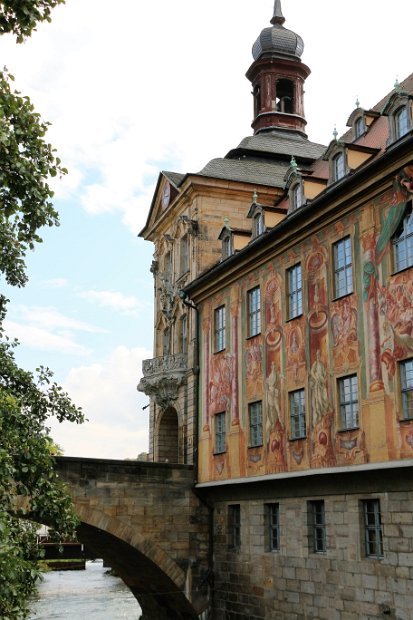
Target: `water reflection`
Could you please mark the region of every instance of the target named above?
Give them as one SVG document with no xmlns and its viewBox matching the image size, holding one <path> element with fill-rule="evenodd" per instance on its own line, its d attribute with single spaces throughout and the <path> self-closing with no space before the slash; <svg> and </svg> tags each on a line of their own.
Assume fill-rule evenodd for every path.
<svg viewBox="0 0 413 620">
<path fill-rule="evenodd" d="M 45 574 L 44 581 L 39 584 L 39 599 L 33 602 L 31 611 L 30 620 L 119 620 L 123 619 L 138 620 L 141 616 L 141 610 L 136 600 L 122 581 L 118 578 L 107 574 L 108 569 L 104 568 L 101 561 L 87 562 L 85 571 L 54 571 Z"/>
</svg>

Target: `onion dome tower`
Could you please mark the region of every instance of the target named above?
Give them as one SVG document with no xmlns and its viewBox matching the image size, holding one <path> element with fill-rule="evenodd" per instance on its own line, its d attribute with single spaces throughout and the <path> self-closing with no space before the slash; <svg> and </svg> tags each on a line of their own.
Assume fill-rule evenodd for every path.
<svg viewBox="0 0 413 620">
<path fill-rule="evenodd" d="M 245 75 L 252 82 L 254 102 L 254 118 L 252 125 L 255 134 L 276 130 L 293 131 L 305 136 L 306 121 L 304 115 L 304 83 L 311 71 L 300 59 L 304 49 L 304 44 L 301 37 L 283 26 L 285 19 L 282 13 L 281 0 L 275 0 L 273 16 L 271 20 L 272 26 L 265 28 L 260 34 L 253 46 L 252 53 L 254 61 Z"/>
</svg>

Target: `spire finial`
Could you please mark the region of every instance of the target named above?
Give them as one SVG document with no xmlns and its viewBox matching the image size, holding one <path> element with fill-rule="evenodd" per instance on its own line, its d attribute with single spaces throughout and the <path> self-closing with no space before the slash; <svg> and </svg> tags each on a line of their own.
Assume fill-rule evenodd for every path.
<svg viewBox="0 0 413 620">
<path fill-rule="evenodd" d="M 281 4 L 281 0 L 275 0 L 274 5 L 273 17 L 270 22 L 274 25 L 279 24 L 277 25 L 282 25 L 285 21 L 285 19 L 282 12 Z"/>
<path fill-rule="evenodd" d="M 229 218 L 226 216 L 224 219 L 224 227 L 228 229 L 229 229 Z"/>
<path fill-rule="evenodd" d="M 334 126 L 333 136 L 335 141 L 337 141 L 338 132 L 336 126 Z"/>
<path fill-rule="evenodd" d="M 291 156 L 290 165 L 296 172 L 298 168 L 298 166 L 296 161 L 294 157 L 295 156 Z"/>
<path fill-rule="evenodd" d="M 257 204 L 258 199 L 258 195 L 256 191 L 257 190 L 254 190 L 253 197 L 252 196 L 253 204 Z"/>
</svg>

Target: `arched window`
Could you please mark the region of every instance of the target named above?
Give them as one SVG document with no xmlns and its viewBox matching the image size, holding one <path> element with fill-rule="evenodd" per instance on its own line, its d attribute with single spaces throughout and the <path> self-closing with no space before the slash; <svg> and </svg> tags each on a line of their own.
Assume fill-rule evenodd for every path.
<svg viewBox="0 0 413 620">
<path fill-rule="evenodd" d="M 254 89 L 253 95 L 254 97 L 254 109 L 255 115 L 259 115 L 261 108 L 261 96 L 260 87 L 258 84 Z"/>
<path fill-rule="evenodd" d="M 264 232 L 264 219 L 263 214 L 262 212 L 258 212 L 254 217 L 254 236 L 256 237 L 260 235 Z"/>
<path fill-rule="evenodd" d="M 365 131 L 365 126 L 363 117 L 359 117 L 356 121 L 355 126 L 355 135 L 356 139 L 363 135 Z"/>
<path fill-rule="evenodd" d="M 403 106 L 397 110 L 395 116 L 395 133 L 396 139 L 400 138 L 407 134 L 409 130 L 409 125 L 408 110 L 406 106 Z"/>
<path fill-rule="evenodd" d="M 413 221 L 412 204 L 410 203 L 403 220 L 393 237 L 393 247 L 394 269 L 396 271 L 400 271 L 413 265 Z"/>
<path fill-rule="evenodd" d="M 276 107 L 277 111 L 284 113 L 294 113 L 294 83 L 287 79 L 278 79 L 276 86 Z"/>
<path fill-rule="evenodd" d="M 340 153 L 336 154 L 333 159 L 333 181 L 337 181 L 341 179 L 345 176 L 345 164 L 344 155 L 341 151 Z"/>
<path fill-rule="evenodd" d="M 291 194 L 292 202 L 292 209 L 295 210 L 300 208 L 303 204 L 303 194 L 302 187 L 301 183 L 297 183 L 297 184 L 293 186 Z"/>
</svg>

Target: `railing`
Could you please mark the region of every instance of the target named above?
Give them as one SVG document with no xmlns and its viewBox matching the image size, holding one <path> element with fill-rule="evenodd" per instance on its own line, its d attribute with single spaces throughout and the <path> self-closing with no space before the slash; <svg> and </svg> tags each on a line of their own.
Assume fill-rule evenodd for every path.
<svg viewBox="0 0 413 620">
<path fill-rule="evenodd" d="M 144 377 L 147 377 L 155 375 L 162 374 L 178 370 L 185 370 L 187 367 L 187 354 L 179 353 L 178 354 L 162 356 L 146 360 L 143 361 L 142 368 Z"/>
</svg>

